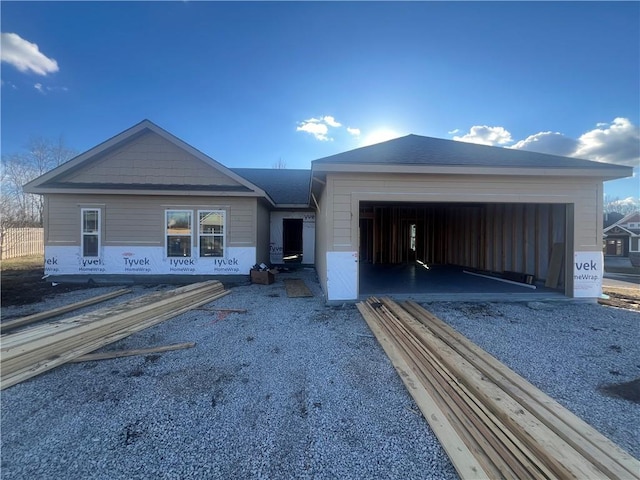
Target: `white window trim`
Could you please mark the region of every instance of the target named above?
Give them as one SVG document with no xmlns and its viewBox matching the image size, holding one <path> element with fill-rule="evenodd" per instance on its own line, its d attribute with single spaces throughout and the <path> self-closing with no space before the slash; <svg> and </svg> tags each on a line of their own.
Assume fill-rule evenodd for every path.
<svg viewBox="0 0 640 480">
<path fill-rule="evenodd" d="M 82 258 L 101 258 L 102 246 L 102 222 L 101 209 L 93 207 L 94 208 L 89 207 L 85 208 L 81 208 L 80 224 L 80 252 Z M 84 228 L 84 211 L 93 211 L 97 212 L 97 232 L 95 235 L 97 236 L 98 242 L 97 256 L 85 257 L 84 252 L 85 251 L 84 246 L 85 233 Z"/>
<path fill-rule="evenodd" d="M 227 242 L 226 238 L 227 234 L 227 224 L 226 222 L 227 218 L 226 211 L 221 209 L 202 209 L 197 211 L 197 253 L 198 257 L 203 258 L 227 258 Z M 222 215 L 223 219 L 223 235 L 215 234 L 203 234 L 201 236 L 222 237 L 223 243 L 223 253 L 222 257 L 200 257 L 200 239 L 201 235 L 200 230 L 200 213 L 218 213 Z"/>
<path fill-rule="evenodd" d="M 194 225 L 193 210 L 181 209 L 171 209 L 169 208 L 164 210 L 163 219 L 164 241 L 164 258 L 194 258 L 193 251 L 193 243 Z M 168 254 L 168 239 L 169 235 L 167 229 L 167 216 L 169 212 L 174 212 L 185 213 L 189 214 L 190 218 L 190 256 L 186 257 L 170 257 Z"/>
</svg>

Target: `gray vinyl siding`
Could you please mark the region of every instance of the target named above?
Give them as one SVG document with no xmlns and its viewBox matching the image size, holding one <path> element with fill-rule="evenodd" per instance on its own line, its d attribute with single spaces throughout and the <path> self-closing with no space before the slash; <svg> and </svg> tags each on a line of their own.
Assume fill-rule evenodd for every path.
<svg viewBox="0 0 640 480">
<path fill-rule="evenodd" d="M 68 173 L 59 180 L 70 183 L 146 184 L 165 185 L 177 184 L 184 185 L 225 185 L 236 186 L 240 184 L 206 163 L 153 132 L 148 132 L 132 140 L 114 151 L 109 152 L 85 165 L 80 171 Z"/>
<path fill-rule="evenodd" d="M 198 209 L 226 210 L 227 246 L 256 246 L 256 232 L 255 215 L 257 200 L 253 198 L 235 197 L 200 197 L 109 195 L 64 195 L 50 194 L 46 196 L 45 222 L 46 228 L 46 245 L 80 245 L 80 208 L 95 207 L 102 210 L 102 246 L 164 246 L 164 212 L 168 209 L 185 209 L 194 211 L 194 224 Z M 197 240 L 194 230 L 194 248 Z"/>
</svg>

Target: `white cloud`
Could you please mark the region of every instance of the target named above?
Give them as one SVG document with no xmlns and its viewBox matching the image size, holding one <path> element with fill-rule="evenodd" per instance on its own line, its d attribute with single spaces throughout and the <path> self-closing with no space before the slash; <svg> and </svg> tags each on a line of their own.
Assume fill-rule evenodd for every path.
<svg viewBox="0 0 640 480">
<path fill-rule="evenodd" d="M 637 167 L 640 163 L 640 128 L 632 124 L 628 118 L 616 118 L 610 123 L 598 123 L 595 128 L 583 134 L 576 140 L 561 133 L 548 131 L 536 133 L 514 144 L 511 148 L 591 160 Z"/>
<path fill-rule="evenodd" d="M 39 91 L 39 92 L 44 94 L 45 93 L 43 87 L 41 83 L 36 83 L 35 85 L 34 83 L 34 88 Z"/>
<path fill-rule="evenodd" d="M 578 144 L 577 140 L 570 138 L 559 132 L 544 131 L 529 136 L 525 139 L 519 141 L 510 147 L 510 148 L 564 156 L 571 156 L 575 151 Z"/>
<path fill-rule="evenodd" d="M 359 128 L 357 128 L 347 127 L 346 129 L 348 133 L 354 136 L 360 136 L 361 132 Z"/>
<path fill-rule="evenodd" d="M 300 123 L 296 130 L 297 131 L 303 131 L 313 135 L 317 140 L 328 141 L 329 137 L 327 136 L 328 128 L 326 124 L 320 122 L 320 120 L 313 118 Z"/>
<path fill-rule="evenodd" d="M 448 134 L 452 135 L 458 133 L 460 130 L 456 128 L 457 129 L 454 129 L 450 131 L 448 131 Z"/>
<path fill-rule="evenodd" d="M 326 124 L 332 127 L 336 128 L 341 126 L 341 123 L 337 122 L 333 116 L 324 116 L 323 119 Z"/>
<path fill-rule="evenodd" d="M 30 71 L 39 75 L 46 76 L 47 74 L 57 72 L 59 68 L 56 60 L 49 58 L 40 52 L 38 45 L 23 39 L 18 35 L 14 33 L 0 33 L 0 40 L 1 47 L 0 60 L 6 62 L 12 65 L 22 72 Z"/>
<path fill-rule="evenodd" d="M 318 118 L 314 117 L 303 121 L 298 124 L 296 131 L 303 131 L 313 135 L 317 140 L 324 141 L 333 141 L 333 138 L 328 136 L 329 128 L 330 127 L 337 129 L 343 125 L 335 119 L 335 117 L 327 115 Z M 359 129 L 347 128 L 347 132 L 353 135 L 359 135 Z"/>
<path fill-rule="evenodd" d="M 585 133 L 579 137 L 577 149 L 572 156 L 603 162 L 613 163 L 637 167 L 640 163 L 640 127 L 633 125 L 628 118 L 614 118 L 610 124 L 599 123 L 598 127 Z"/>
<path fill-rule="evenodd" d="M 485 125 L 481 126 L 471 126 L 469 133 L 462 136 L 453 136 L 454 140 L 491 146 L 496 145 L 503 145 L 512 142 L 511 133 L 502 127 L 491 127 Z"/>
</svg>

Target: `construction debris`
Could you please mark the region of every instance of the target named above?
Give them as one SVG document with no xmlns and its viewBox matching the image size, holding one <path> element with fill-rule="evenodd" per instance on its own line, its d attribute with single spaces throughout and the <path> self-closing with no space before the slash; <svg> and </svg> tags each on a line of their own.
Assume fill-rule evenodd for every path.
<svg viewBox="0 0 640 480">
<path fill-rule="evenodd" d="M 8 330 L 24 326 L 43 320 L 51 318 L 76 310 L 108 300 L 131 292 L 131 289 L 122 289 L 85 300 L 47 311 L 34 314 L 5 322 L 0 324 L 0 331 L 4 332 Z"/>
<path fill-rule="evenodd" d="M 564 478 L 640 478 L 640 462 L 565 408 L 433 315 L 414 302 L 396 303 L 386 298 L 380 300 L 372 297 L 366 302 L 357 303 L 358 308 L 387 354 L 462 478 L 511 478 L 515 479 Z"/>
<path fill-rule="evenodd" d="M 37 326 L 1 336 L 0 362 L 2 367 L 0 389 L 6 388 L 142 330 L 190 310 L 211 302 L 229 293 L 219 281 L 208 281 L 178 288 L 173 290 L 155 293 L 141 297 L 110 307 L 56 322 Z"/>
<path fill-rule="evenodd" d="M 189 348 L 193 348 L 196 344 L 193 342 L 184 342 L 186 343 L 181 343 L 142 349 L 136 349 L 112 351 L 82 355 L 70 361 L 70 363 L 77 363 L 81 362 L 119 358 L 130 356 L 146 355 Z"/>
<path fill-rule="evenodd" d="M 313 297 L 313 293 L 311 291 L 302 279 L 296 278 L 289 279 L 284 279 L 284 283 L 286 292 L 288 297 L 292 298 L 305 297 Z"/>
</svg>

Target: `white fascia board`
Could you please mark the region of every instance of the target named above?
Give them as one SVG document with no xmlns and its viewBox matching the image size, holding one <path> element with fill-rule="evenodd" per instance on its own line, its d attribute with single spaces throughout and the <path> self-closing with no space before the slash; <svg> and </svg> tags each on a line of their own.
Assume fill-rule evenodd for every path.
<svg viewBox="0 0 640 480">
<path fill-rule="evenodd" d="M 630 231 L 626 228 L 617 223 L 612 225 L 611 225 L 605 229 L 604 229 L 603 233 L 605 233 L 609 231 L 614 228 L 618 228 L 625 231 L 626 232 L 633 236 L 637 235 Z"/>
<path fill-rule="evenodd" d="M 546 168 L 512 167 L 468 166 L 461 165 L 451 166 L 429 165 L 370 164 L 357 164 L 328 163 L 312 165 L 312 175 L 316 173 L 395 173 L 418 174 L 443 174 L 521 176 L 555 176 L 592 177 L 607 180 L 630 177 L 633 173 L 632 167 L 618 166 L 614 169 L 610 168 L 603 169 L 595 168 L 589 169 L 567 168 Z"/>
<path fill-rule="evenodd" d="M 198 190 L 150 190 L 93 188 L 61 188 L 46 187 L 34 189 L 27 193 L 44 194 L 108 194 L 145 196 L 143 195 L 184 196 L 224 197 L 240 197 L 263 198 L 262 194 L 255 192 L 234 192 Z"/>
</svg>

